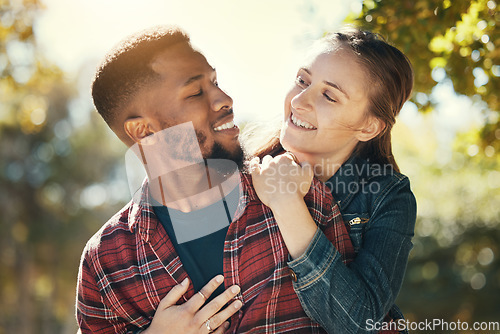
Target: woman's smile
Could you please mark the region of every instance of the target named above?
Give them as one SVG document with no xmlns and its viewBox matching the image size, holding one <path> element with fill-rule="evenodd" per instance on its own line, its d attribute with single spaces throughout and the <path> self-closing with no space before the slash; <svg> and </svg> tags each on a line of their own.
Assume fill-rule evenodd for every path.
<svg viewBox="0 0 500 334">
<path fill-rule="evenodd" d="M 293 112 L 290 115 L 289 121 L 293 126 L 302 130 L 317 130 L 317 128 L 315 126 L 308 122 L 304 120 L 300 119 L 296 116 L 295 116 Z"/>
</svg>

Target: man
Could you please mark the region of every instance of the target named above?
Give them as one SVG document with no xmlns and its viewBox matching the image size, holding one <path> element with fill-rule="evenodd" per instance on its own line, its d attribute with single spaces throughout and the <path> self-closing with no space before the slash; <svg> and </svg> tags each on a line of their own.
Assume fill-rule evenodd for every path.
<svg viewBox="0 0 500 334">
<path fill-rule="evenodd" d="M 241 167 L 243 155 L 238 139 L 239 130 L 233 123 L 232 99 L 218 87 L 215 71 L 201 54 L 193 49 L 187 36 L 178 29 L 159 27 L 130 37 L 108 55 L 98 71 L 92 87 L 94 105 L 113 131 L 139 157 L 149 177 L 132 201 L 106 223 L 88 242 L 83 253 L 78 280 L 77 317 L 80 329 L 84 333 L 169 333 L 248 332 L 253 330 L 269 332 L 322 332 L 321 328 L 307 317 L 294 292 L 286 262 L 288 254 L 270 210 L 259 201 L 246 175 L 242 175 L 241 186 L 235 186 L 230 169 L 210 163 L 216 159 L 231 160 Z M 316 222 L 339 248 L 343 246 L 334 225 L 340 223 L 338 211 L 334 214 L 327 190 L 315 181 L 313 189 L 305 198 L 315 217 Z M 208 224 L 226 219 L 226 224 L 216 224 L 195 238 L 186 235 Z M 219 204 L 221 199 L 226 215 L 207 214 L 207 210 Z M 169 156 L 158 163 L 152 163 L 157 155 L 165 155 Z M 236 194 L 239 203 L 232 205 L 228 200 Z M 171 142 L 166 149 L 162 145 Z"/>
</svg>

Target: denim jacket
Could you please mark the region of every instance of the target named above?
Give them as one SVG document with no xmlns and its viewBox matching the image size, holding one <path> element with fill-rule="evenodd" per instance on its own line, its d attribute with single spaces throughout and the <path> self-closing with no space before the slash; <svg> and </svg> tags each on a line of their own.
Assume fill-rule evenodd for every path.
<svg viewBox="0 0 500 334">
<path fill-rule="evenodd" d="M 319 229 L 303 255 L 296 259 L 288 262 L 289 267 L 294 271 L 297 277 L 294 288 L 304 309 L 308 316 L 319 323 L 330 333 L 362 333 L 377 332 L 376 326 L 381 326 L 388 311 L 393 319 L 404 318 L 394 303 L 402 284 L 410 250 L 414 247 L 411 241 L 413 236 L 416 217 L 416 202 L 407 177 L 388 168 L 384 168 L 357 157 L 352 157 L 326 182 L 338 202 L 344 221 L 350 223 L 350 235 L 356 254 L 355 260 L 347 266 L 343 264 L 338 252 Z"/>
</svg>

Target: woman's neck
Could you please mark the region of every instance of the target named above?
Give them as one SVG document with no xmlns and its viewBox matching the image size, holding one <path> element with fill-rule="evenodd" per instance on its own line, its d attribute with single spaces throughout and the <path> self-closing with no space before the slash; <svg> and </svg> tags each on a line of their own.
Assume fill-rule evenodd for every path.
<svg viewBox="0 0 500 334">
<path fill-rule="evenodd" d="M 298 158 L 302 162 L 307 161 L 313 168 L 314 175 L 321 181 L 325 182 L 332 177 L 349 157 L 351 152 L 349 154 L 327 155 L 310 154 L 302 153 L 294 153 Z"/>
</svg>

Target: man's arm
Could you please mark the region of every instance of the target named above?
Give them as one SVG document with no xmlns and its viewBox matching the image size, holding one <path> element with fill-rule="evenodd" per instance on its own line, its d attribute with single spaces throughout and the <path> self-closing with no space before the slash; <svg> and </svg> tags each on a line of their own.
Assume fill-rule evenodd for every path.
<svg viewBox="0 0 500 334">
<path fill-rule="evenodd" d="M 77 286 L 76 315 L 80 333 L 127 333 L 125 321 L 119 321 L 119 319 L 112 310 L 107 307 L 103 302 L 103 297 L 97 285 L 95 277 L 85 257 L 86 252 L 84 252 L 79 270 Z"/>
</svg>

